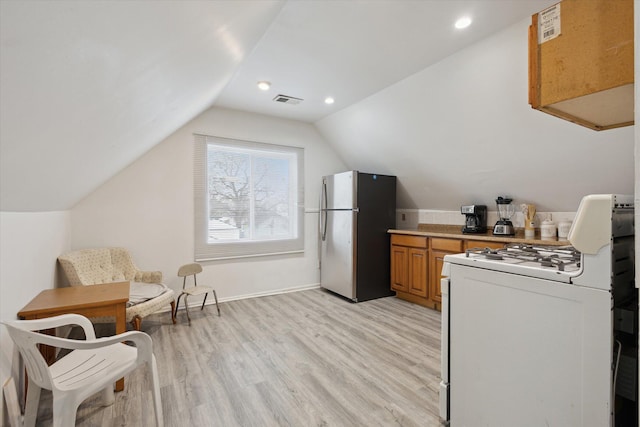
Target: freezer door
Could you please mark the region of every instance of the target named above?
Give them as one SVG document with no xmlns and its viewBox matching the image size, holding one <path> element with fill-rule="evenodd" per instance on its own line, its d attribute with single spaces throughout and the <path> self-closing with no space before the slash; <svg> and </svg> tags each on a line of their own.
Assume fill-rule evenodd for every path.
<svg viewBox="0 0 640 427">
<path fill-rule="evenodd" d="M 321 248 L 320 281 L 322 287 L 352 300 L 356 299 L 355 284 L 355 262 L 354 258 L 355 250 L 355 235 L 357 212 L 349 210 L 350 211 L 328 211 L 325 216 L 326 238 L 322 241 Z"/>
<path fill-rule="evenodd" d="M 352 209 L 356 208 L 356 181 L 353 176 L 358 174 L 355 170 L 323 177 L 323 202 L 320 207 L 322 209 Z"/>
</svg>

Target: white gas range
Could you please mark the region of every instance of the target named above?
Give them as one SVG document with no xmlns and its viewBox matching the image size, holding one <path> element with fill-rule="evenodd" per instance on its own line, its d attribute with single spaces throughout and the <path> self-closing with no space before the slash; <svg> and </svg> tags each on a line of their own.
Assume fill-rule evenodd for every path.
<svg viewBox="0 0 640 427">
<path fill-rule="evenodd" d="M 444 257 L 442 286 L 442 378 L 440 394 L 440 415 L 443 420 L 453 426 L 604 426 L 637 425 L 637 291 L 634 285 L 634 233 L 632 196 L 610 195 L 590 195 L 582 200 L 569 236 L 571 246 L 557 247 L 509 245 L 503 250 L 478 249 Z"/>
</svg>

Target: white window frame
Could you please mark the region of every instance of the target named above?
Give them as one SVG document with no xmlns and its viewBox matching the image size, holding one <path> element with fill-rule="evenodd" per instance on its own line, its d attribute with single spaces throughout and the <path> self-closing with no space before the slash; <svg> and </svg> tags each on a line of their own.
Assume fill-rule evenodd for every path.
<svg viewBox="0 0 640 427">
<path fill-rule="evenodd" d="M 214 136 L 194 134 L 194 227 L 195 261 L 202 261 L 260 256 L 299 253 L 304 252 L 304 152 L 303 148 L 232 139 Z M 294 156 L 295 171 L 290 171 L 293 192 L 290 196 L 294 204 L 289 206 L 290 214 L 294 224 L 291 230 L 291 238 L 262 240 L 250 240 L 246 239 L 211 242 L 209 238 L 209 197 L 207 159 L 209 145 L 228 148 L 230 151 L 260 153 L 271 153 L 276 156 Z"/>
</svg>

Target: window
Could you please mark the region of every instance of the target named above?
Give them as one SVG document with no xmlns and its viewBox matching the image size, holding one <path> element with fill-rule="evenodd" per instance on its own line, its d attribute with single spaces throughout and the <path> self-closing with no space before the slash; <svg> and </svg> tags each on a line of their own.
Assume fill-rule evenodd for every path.
<svg viewBox="0 0 640 427">
<path fill-rule="evenodd" d="M 195 261 L 300 252 L 304 250 L 303 197 L 303 149 L 299 148 L 236 140 L 211 136 L 195 135 L 194 195 L 195 199 Z"/>
</svg>

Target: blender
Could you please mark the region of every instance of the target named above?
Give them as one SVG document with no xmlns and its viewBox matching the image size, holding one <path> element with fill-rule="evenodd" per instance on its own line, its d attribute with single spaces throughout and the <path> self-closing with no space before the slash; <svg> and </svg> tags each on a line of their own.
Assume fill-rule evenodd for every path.
<svg viewBox="0 0 640 427">
<path fill-rule="evenodd" d="M 499 219 L 496 223 L 493 230 L 493 235 L 502 235 L 511 236 L 515 234 L 513 224 L 510 219 L 515 213 L 515 207 L 512 203 L 512 199 L 508 197 L 498 197 L 496 200 L 498 211 Z"/>
</svg>

